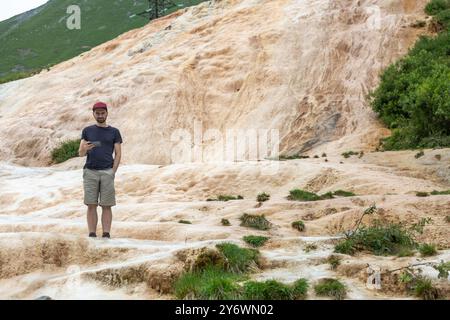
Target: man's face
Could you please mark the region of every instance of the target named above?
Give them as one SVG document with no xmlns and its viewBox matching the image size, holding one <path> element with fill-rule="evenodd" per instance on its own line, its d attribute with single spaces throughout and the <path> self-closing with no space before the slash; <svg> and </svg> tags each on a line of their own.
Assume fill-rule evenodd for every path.
<svg viewBox="0 0 450 320">
<path fill-rule="evenodd" d="M 103 109 L 97 109 L 93 112 L 94 116 L 94 117 L 98 123 L 104 123 L 106 121 L 107 115 L 107 111 Z"/>
</svg>

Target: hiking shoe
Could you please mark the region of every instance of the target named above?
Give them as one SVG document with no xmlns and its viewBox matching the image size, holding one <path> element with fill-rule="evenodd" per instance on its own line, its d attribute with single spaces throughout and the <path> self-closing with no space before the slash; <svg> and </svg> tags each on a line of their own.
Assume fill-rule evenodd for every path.
<svg viewBox="0 0 450 320">
<path fill-rule="evenodd" d="M 96 233 L 94 232 L 90 232 L 89 235 L 89 237 L 96 237 Z"/>
<path fill-rule="evenodd" d="M 103 232 L 103 233 L 102 237 L 105 238 L 110 238 L 110 233 L 106 232 Z"/>
</svg>

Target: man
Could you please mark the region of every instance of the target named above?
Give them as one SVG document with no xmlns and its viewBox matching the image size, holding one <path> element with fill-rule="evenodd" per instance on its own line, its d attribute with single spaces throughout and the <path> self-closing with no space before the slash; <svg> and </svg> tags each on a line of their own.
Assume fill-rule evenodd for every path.
<svg viewBox="0 0 450 320">
<path fill-rule="evenodd" d="M 99 204 L 102 208 L 102 220 L 103 238 L 110 238 L 110 232 L 112 221 L 112 206 L 116 205 L 114 182 L 115 174 L 118 168 L 121 157 L 121 148 L 122 138 L 119 130 L 106 124 L 108 112 L 106 103 L 98 102 L 93 105 L 93 115 L 97 123 L 83 129 L 81 139 L 79 150 L 79 156 L 85 156 L 87 153 L 87 159 L 83 169 L 84 203 L 87 207 L 87 220 L 89 232 L 89 237 L 96 237 L 97 221 L 98 221 L 97 210 Z M 115 158 L 113 159 L 112 154 L 114 150 Z M 100 202 L 97 201 L 100 195 Z"/>
</svg>

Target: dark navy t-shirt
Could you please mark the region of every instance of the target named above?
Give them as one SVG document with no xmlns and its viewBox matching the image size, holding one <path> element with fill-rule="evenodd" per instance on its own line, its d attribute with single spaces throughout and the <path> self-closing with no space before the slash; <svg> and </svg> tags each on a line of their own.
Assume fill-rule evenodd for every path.
<svg viewBox="0 0 450 320">
<path fill-rule="evenodd" d="M 101 145 L 100 147 L 95 147 L 87 152 L 87 159 L 84 168 L 96 170 L 100 170 L 109 169 L 113 167 L 114 160 L 112 155 L 114 150 L 114 143 L 122 143 L 122 138 L 119 130 L 111 126 L 105 127 L 101 127 L 96 125 L 92 125 L 83 129 L 81 138 L 85 140 L 90 142 L 99 141 Z"/>
</svg>

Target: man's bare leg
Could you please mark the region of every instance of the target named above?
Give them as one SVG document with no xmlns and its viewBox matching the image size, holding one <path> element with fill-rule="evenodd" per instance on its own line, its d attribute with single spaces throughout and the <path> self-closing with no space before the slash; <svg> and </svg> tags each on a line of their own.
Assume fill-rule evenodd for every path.
<svg viewBox="0 0 450 320">
<path fill-rule="evenodd" d="M 111 226 L 112 222 L 112 211 L 111 206 L 102 206 L 102 223 L 103 233 L 110 233 Z"/>
<path fill-rule="evenodd" d="M 87 213 L 87 221 L 88 225 L 89 233 L 96 233 L 97 224 L 98 220 L 97 211 L 97 205 L 93 205 L 89 204 L 88 206 Z"/>
</svg>

